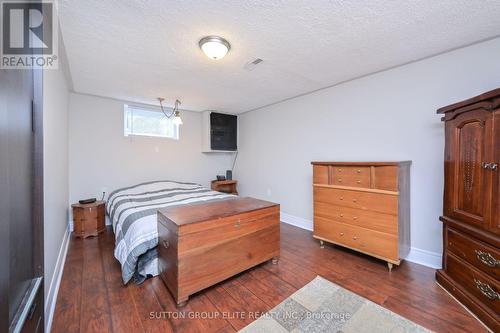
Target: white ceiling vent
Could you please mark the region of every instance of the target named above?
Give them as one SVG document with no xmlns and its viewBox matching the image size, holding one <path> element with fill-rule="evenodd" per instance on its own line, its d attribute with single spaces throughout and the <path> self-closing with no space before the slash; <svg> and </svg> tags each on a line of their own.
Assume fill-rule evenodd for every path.
<svg viewBox="0 0 500 333">
<path fill-rule="evenodd" d="M 256 66 L 263 62 L 264 61 L 260 58 L 256 58 L 256 59 L 246 64 L 245 64 L 244 68 L 247 70 L 251 71 L 251 70 L 255 69 Z"/>
</svg>

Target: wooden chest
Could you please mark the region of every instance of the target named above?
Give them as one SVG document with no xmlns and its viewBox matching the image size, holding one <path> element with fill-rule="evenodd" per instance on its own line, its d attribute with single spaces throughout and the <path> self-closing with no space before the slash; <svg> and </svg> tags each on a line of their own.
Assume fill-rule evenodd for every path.
<svg viewBox="0 0 500 333">
<path fill-rule="evenodd" d="M 393 264 L 399 264 L 401 260 L 407 256 L 410 246 L 410 208 L 409 204 L 410 194 L 410 161 L 404 162 L 313 162 L 314 226 L 313 236 L 319 240 L 322 246 L 324 241 L 340 245 L 387 261 L 390 271 Z"/>
<path fill-rule="evenodd" d="M 261 263 L 271 259 L 276 263 L 280 252 L 280 209 L 278 204 L 250 198 L 235 198 L 226 200 L 195 204 L 159 210 L 158 215 L 158 244 L 160 276 L 170 291 L 179 306 L 185 305 L 190 295 Z"/>
<path fill-rule="evenodd" d="M 439 109 L 438 113 L 442 114 L 445 125 L 444 188 L 443 215 L 439 218 L 443 223 L 443 268 L 436 273 L 437 282 L 471 311 L 494 332 L 500 332 L 500 166 L 500 88 L 467 100 Z"/>
<path fill-rule="evenodd" d="M 81 204 L 77 203 L 72 205 L 73 211 L 73 233 L 75 237 L 79 237 L 84 238 L 91 236 L 96 236 L 100 233 L 105 231 L 105 201 L 98 201 L 88 204 Z"/>
</svg>

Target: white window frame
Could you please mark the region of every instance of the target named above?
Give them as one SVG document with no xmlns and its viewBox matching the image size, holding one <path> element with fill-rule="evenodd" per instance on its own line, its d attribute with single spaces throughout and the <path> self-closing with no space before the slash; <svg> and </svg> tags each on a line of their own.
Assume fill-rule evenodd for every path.
<svg viewBox="0 0 500 333">
<path fill-rule="evenodd" d="M 128 104 L 124 104 L 124 136 L 127 137 L 139 136 L 143 137 L 164 138 L 168 139 L 179 140 L 180 125 L 173 124 L 174 136 L 160 135 L 152 133 L 133 133 L 133 124 L 131 120 L 133 114 L 133 110 L 137 110 L 143 112 L 151 112 L 160 113 L 163 115 L 162 111 L 158 108 L 144 106 L 140 106 Z M 172 111 L 168 108 L 165 108 L 167 113 Z M 171 122 L 174 117 L 171 118 Z"/>
</svg>

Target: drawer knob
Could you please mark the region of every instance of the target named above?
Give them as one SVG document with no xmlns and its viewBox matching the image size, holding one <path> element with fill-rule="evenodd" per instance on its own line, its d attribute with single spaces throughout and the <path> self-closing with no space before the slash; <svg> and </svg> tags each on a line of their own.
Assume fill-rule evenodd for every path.
<svg viewBox="0 0 500 333">
<path fill-rule="evenodd" d="M 166 249 L 170 248 L 169 247 L 169 242 L 167 240 L 163 240 L 162 242 L 162 246 Z"/>
<path fill-rule="evenodd" d="M 482 168 L 485 169 L 490 169 L 494 171 L 498 169 L 498 164 L 493 162 L 489 163 L 487 162 L 482 162 L 481 165 Z"/>
<path fill-rule="evenodd" d="M 361 171 L 359 168 L 357 171 L 358 174 L 362 172 Z"/>
<path fill-rule="evenodd" d="M 479 261 L 487 266 L 494 268 L 494 267 L 499 266 L 500 266 L 500 260 L 495 259 L 490 253 L 481 251 L 482 250 L 475 250 L 476 256 L 476 257 Z"/>
<path fill-rule="evenodd" d="M 356 235 L 355 237 L 354 235 L 353 240 L 357 240 L 358 239 Z"/>
<path fill-rule="evenodd" d="M 361 184 L 361 181 L 359 180 L 357 180 L 357 184 Z"/>
<path fill-rule="evenodd" d="M 338 198 L 341 200 L 344 200 L 344 198 L 342 197 Z"/>
<path fill-rule="evenodd" d="M 339 183 L 343 181 L 342 180 L 340 177 L 338 180 Z"/>
<path fill-rule="evenodd" d="M 485 296 L 489 299 L 492 300 L 500 299 L 500 294 L 494 291 L 492 287 L 488 284 L 481 281 L 475 278 L 474 277 L 474 281 L 478 290 Z"/>
<path fill-rule="evenodd" d="M 342 172 L 342 169 L 340 168 L 339 167 L 338 172 Z"/>
<path fill-rule="evenodd" d="M 344 213 L 343 215 L 341 212 L 340 217 L 344 217 Z"/>
<path fill-rule="evenodd" d="M 238 219 L 235 223 L 235 227 L 240 227 L 240 219 Z"/>
<path fill-rule="evenodd" d="M 357 201 L 357 199 L 353 199 L 353 202 L 356 203 Z"/>
<path fill-rule="evenodd" d="M 357 220 L 358 218 L 359 217 L 355 216 L 354 215 L 353 220 Z"/>
<path fill-rule="evenodd" d="M 341 231 L 340 236 L 343 236 L 345 234 L 342 232 Z"/>
</svg>

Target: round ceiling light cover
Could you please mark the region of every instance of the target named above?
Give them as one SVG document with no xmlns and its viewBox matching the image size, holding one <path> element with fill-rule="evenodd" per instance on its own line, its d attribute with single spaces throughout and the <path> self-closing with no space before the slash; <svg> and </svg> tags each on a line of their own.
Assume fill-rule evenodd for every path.
<svg viewBox="0 0 500 333">
<path fill-rule="evenodd" d="M 199 46 L 206 56 L 214 60 L 219 60 L 223 58 L 227 54 L 230 49 L 230 45 L 228 41 L 221 37 L 217 36 L 208 36 L 203 38 L 199 42 Z"/>
</svg>

